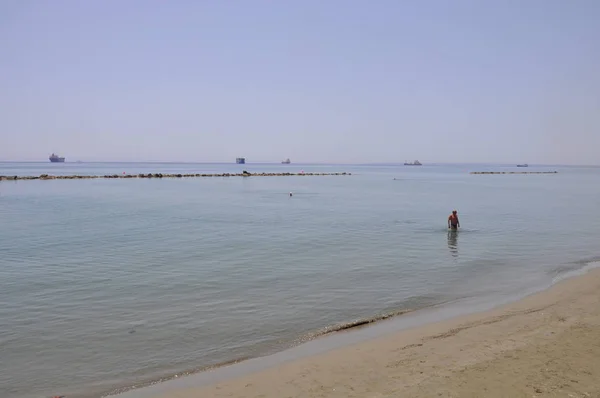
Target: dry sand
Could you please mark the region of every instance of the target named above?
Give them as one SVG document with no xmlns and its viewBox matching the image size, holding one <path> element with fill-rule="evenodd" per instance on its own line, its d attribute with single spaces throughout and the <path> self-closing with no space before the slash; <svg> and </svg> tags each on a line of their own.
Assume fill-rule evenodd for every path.
<svg viewBox="0 0 600 398">
<path fill-rule="evenodd" d="M 162 398 L 241 397 L 281 398 L 290 397 L 517 397 L 600 397 L 600 270 L 594 270 L 584 275 L 566 280 L 545 291 L 498 309 L 425 326 L 287 363 L 278 367 L 206 387 L 183 390 L 174 390 L 157 395 Z"/>
</svg>

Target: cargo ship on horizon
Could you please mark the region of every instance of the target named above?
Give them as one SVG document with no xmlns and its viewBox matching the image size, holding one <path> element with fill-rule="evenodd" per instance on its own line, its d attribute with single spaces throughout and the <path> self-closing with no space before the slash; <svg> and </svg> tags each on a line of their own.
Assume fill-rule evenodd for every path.
<svg viewBox="0 0 600 398">
<path fill-rule="evenodd" d="M 417 160 L 413 161 L 415 162 L 405 162 L 404 165 L 413 166 L 421 166 L 422 164 Z"/>
<path fill-rule="evenodd" d="M 50 162 L 56 163 L 54 162 L 61 162 L 59 163 L 65 162 L 65 157 L 61 157 L 57 155 L 54 153 L 52 153 L 49 158 Z"/>
</svg>

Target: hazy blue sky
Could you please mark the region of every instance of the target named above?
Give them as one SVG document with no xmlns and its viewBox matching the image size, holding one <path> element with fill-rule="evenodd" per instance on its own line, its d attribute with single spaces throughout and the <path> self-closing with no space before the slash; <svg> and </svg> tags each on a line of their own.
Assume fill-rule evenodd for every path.
<svg viewBox="0 0 600 398">
<path fill-rule="evenodd" d="M 0 160 L 45 160 L 53 150 L 70 160 L 231 161 L 242 155 L 250 161 L 279 161 L 290 156 L 293 162 L 400 162 L 417 159 L 423 162 L 507 162 L 600 164 L 600 0 L 404 1 L 297 0 L 181 1 L 148 0 L 62 1 L 0 0 Z"/>
</svg>

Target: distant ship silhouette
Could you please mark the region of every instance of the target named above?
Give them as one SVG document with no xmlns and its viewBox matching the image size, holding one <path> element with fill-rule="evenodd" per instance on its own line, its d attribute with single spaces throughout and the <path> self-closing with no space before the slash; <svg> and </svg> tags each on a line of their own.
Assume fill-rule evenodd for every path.
<svg viewBox="0 0 600 398">
<path fill-rule="evenodd" d="M 52 153 L 49 158 L 50 162 L 63 162 L 65 161 L 65 157 L 60 157 L 57 155 L 53 153 Z"/>
<path fill-rule="evenodd" d="M 417 160 L 415 160 L 415 161 L 411 163 L 412 162 L 405 162 L 404 165 L 417 166 L 421 166 L 422 164 Z"/>
</svg>

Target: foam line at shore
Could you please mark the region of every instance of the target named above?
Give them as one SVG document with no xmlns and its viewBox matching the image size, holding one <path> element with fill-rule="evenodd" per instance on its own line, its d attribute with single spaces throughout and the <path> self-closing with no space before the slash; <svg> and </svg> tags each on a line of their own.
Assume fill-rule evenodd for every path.
<svg viewBox="0 0 600 398">
<path fill-rule="evenodd" d="M 237 177 L 272 177 L 295 176 L 344 176 L 351 175 L 351 173 L 342 172 L 332 173 L 250 173 L 245 171 L 241 173 L 200 174 L 166 174 L 160 173 L 122 174 L 100 175 L 54 175 L 43 174 L 39 176 L 0 176 L 0 181 L 33 180 L 48 180 L 65 179 L 69 180 L 78 179 L 110 179 L 155 178 L 182 178 Z"/>
</svg>

